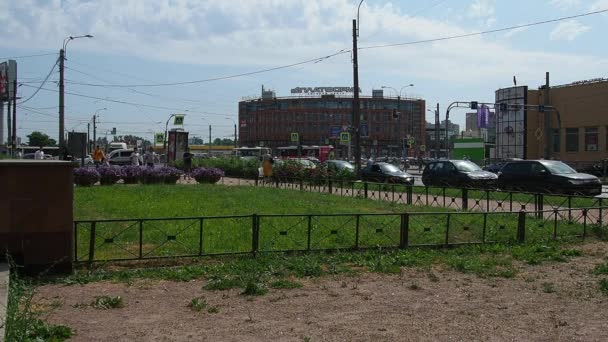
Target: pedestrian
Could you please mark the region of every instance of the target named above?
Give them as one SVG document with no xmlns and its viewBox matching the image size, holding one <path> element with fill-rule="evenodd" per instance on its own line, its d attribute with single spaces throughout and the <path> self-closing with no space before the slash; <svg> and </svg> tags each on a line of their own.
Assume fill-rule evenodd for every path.
<svg viewBox="0 0 608 342">
<path fill-rule="evenodd" d="M 94 151 L 93 156 L 94 164 L 96 168 L 97 168 L 101 165 L 105 158 L 105 156 L 104 152 L 100 149 L 99 145 L 97 145 Z"/>
<path fill-rule="evenodd" d="M 192 166 L 192 162 L 193 154 L 191 153 L 189 148 L 187 148 L 185 153 L 184 151 L 183 156 L 185 178 L 189 180 L 190 176 Z"/>
<path fill-rule="evenodd" d="M 263 156 L 262 167 L 264 177 L 267 178 L 271 177 L 273 173 L 273 167 L 274 161 L 271 155 L 269 154 L 265 154 L 267 155 Z"/>
<path fill-rule="evenodd" d="M 132 153 L 130 157 L 131 161 L 131 165 L 135 166 L 139 166 L 140 164 L 140 155 L 137 148 L 135 148 Z"/>
<path fill-rule="evenodd" d="M 43 147 L 41 146 L 38 148 L 40 149 L 35 152 L 34 157 L 35 160 L 44 160 L 44 154 Z"/>
<path fill-rule="evenodd" d="M 149 149 L 144 155 L 144 162 L 148 168 L 149 167 L 154 168 L 154 154 L 153 147 L 149 147 Z"/>
<path fill-rule="evenodd" d="M 420 156 L 418 156 L 418 172 L 421 172 L 424 166 L 424 161 L 422 157 Z"/>
</svg>

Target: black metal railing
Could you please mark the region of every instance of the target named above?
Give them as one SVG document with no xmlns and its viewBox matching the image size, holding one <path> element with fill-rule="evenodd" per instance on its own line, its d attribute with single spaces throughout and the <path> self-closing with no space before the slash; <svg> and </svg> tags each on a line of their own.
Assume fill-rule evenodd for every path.
<svg viewBox="0 0 608 342">
<path fill-rule="evenodd" d="M 516 211 L 494 212 L 483 211 L 447 212 L 414 212 L 371 214 L 335 214 L 251 215 L 232 216 L 95 220 L 79 220 L 74 222 L 75 245 L 74 250 L 74 261 L 79 262 L 110 261 L 252 253 L 294 251 L 382 248 L 405 248 L 419 246 L 449 246 L 466 244 L 505 243 L 567 239 L 584 239 L 592 233 L 606 235 L 608 231 L 601 214 L 608 208 L 591 207 L 532 211 Z"/>
</svg>

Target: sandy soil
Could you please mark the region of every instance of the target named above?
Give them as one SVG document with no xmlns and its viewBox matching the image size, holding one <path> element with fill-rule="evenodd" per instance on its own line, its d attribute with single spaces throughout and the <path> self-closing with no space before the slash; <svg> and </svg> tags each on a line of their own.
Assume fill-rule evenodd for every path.
<svg viewBox="0 0 608 342">
<path fill-rule="evenodd" d="M 139 280 L 131 284 L 101 282 L 78 286 L 47 285 L 38 288 L 35 300 L 39 309 L 48 311 L 45 317 L 52 323 L 68 325 L 75 330 L 74 341 L 371 341 L 608 341 L 608 297 L 603 296 L 597 286 L 598 277 L 589 273 L 608 253 L 608 244 L 598 242 L 581 246 L 585 254 L 566 263 L 547 263 L 537 266 L 519 265 L 520 271 L 514 279 L 482 278 L 439 268 L 432 271 L 436 278 L 421 270 L 405 269 L 398 275 L 364 273 L 354 276 L 328 276 L 317 279 L 299 279 L 304 288 L 288 290 L 272 290 L 264 296 L 249 298 L 240 294 L 241 290 L 219 291 L 202 290 L 205 280 L 186 282 Z M 125 308 L 102 310 L 78 304 L 87 304 L 100 295 L 123 296 Z M 219 308 L 219 313 L 195 312 L 187 306 L 191 299 L 202 295 L 209 304 Z M 556 292 L 547 293 L 545 283 L 551 284 Z"/>
</svg>

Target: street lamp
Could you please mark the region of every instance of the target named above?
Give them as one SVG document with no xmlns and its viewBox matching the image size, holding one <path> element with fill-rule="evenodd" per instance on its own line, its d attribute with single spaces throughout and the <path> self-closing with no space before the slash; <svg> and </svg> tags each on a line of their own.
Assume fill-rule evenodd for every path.
<svg viewBox="0 0 608 342">
<path fill-rule="evenodd" d="M 230 121 L 231 119 L 234 125 L 234 147 L 236 148 L 238 147 L 237 140 L 237 126 L 236 122 L 233 118 L 229 117 L 224 118 Z"/>
<path fill-rule="evenodd" d="M 93 38 L 93 36 L 89 34 L 85 35 L 75 36 L 70 36 L 64 39 L 62 47 L 60 51 L 59 62 L 59 71 L 60 75 L 59 86 L 59 139 L 60 159 L 63 159 L 64 149 L 65 149 L 64 130 L 65 123 L 64 108 L 64 67 L 65 57 L 67 46 L 69 42 L 75 39 L 84 38 Z"/>
<path fill-rule="evenodd" d="M 108 109 L 104 107 L 104 108 L 97 109 L 94 113 L 93 118 L 93 144 L 96 144 L 96 130 L 97 126 L 96 126 L 98 114 L 101 111 L 106 110 Z"/>
<path fill-rule="evenodd" d="M 401 134 L 401 121 L 400 106 L 400 102 L 401 94 L 405 88 L 412 87 L 415 85 L 413 84 L 409 84 L 402 87 L 398 93 L 395 88 L 388 86 L 381 86 L 382 89 L 392 89 L 397 96 L 397 101 L 398 125 L 398 141 L 397 143 L 399 154 L 402 158 L 403 154 L 403 146 Z M 410 109 L 409 119 L 410 118 L 408 126 L 409 135 L 412 135 L 413 131 L 413 113 Z"/>
<path fill-rule="evenodd" d="M 211 124 L 207 119 L 203 118 L 200 118 L 208 123 L 209 123 L 209 136 L 208 153 L 209 157 L 211 157 L 211 151 L 212 133 L 212 129 Z"/>
</svg>

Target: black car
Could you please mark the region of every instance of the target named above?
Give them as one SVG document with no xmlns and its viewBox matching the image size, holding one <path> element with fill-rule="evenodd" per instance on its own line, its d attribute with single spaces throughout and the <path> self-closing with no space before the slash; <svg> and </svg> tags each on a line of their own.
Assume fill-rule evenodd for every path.
<svg viewBox="0 0 608 342">
<path fill-rule="evenodd" d="M 579 173 L 566 164 L 560 161 L 546 160 L 528 160 L 524 161 L 510 162 L 503 167 L 498 178 L 498 187 L 504 190 L 534 192 L 539 193 L 571 194 L 584 195 L 598 195 L 602 193 L 602 185 L 600 180 L 595 176 L 583 173 Z"/>
<path fill-rule="evenodd" d="M 501 161 L 499 161 L 485 166 L 481 169 L 497 174 L 508 162 L 513 161 L 518 161 L 523 159 L 515 158 L 510 158 L 512 159 L 508 159 Z"/>
<path fill-rule="evenodd" d="M 470 161 L 464 160 L 436 160 L 428 163 L 425 168 L 422 175 L 422 181 L 425 186 L 443 186 L 460 187 L 483 188 L 493 188 L 497 179 L 497 175 L 491 172 L 482 170 L 478 165 Z"/>
<path fill-rule="evenodd" d="M 397 183 L 409 185 L 414 185 L 414 177 L 406 172 L 402 171 L 397 167 L 393 165 L 388 163 L 381 162 L 367 165 L 364 169 L 361 170 L 361 176 L 363 180 L 367 181 L 378 182 Z"/>
</svg>

